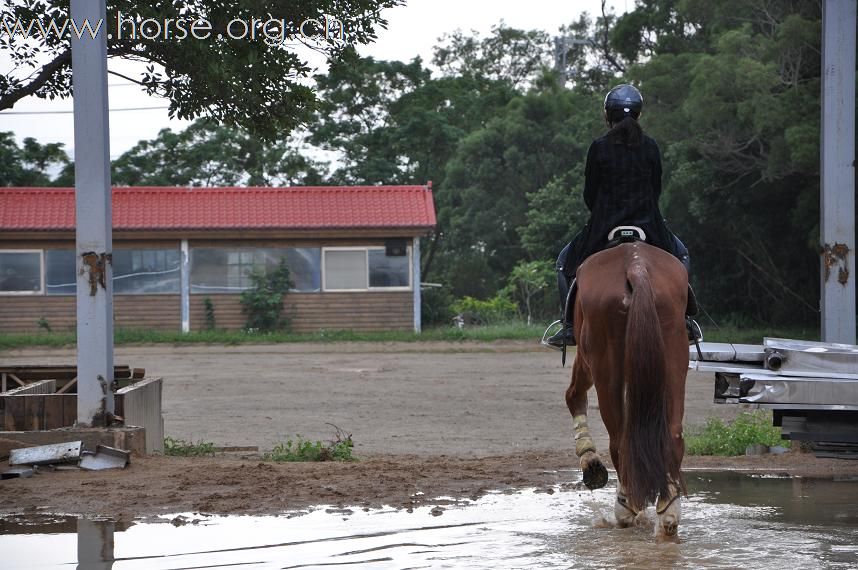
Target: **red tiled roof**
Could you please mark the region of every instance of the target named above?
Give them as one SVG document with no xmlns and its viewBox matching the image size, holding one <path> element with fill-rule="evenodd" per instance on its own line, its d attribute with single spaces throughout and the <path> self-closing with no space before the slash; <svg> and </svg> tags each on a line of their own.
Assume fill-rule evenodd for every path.
<svg viewBox="0 0 858 570">
<path fill-rule="evenodd" d="M 277 188 L 261 187 L 241 188 L 125 187 L 113 188 L 113 229 L 120 230 L 324 229 L 379 228 L 428 229 L 434 227 L 436 220 L 431 186 L 357 186 L 353 187 L 297 187 Z M 73 188 L 0 188 L 0 231 L 19 230 L 73 230 L 75 226 L 75 197 Z"/>
</svg>

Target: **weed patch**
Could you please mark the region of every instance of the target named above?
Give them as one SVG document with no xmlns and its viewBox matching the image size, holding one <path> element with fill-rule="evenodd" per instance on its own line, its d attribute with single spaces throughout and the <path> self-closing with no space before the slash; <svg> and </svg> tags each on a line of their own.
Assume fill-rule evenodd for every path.
<svg viewBox="0 0 858 570">
<path fill-rule="evenodd" d="M 188 441 L 167 436 L 164 440 L 164 455 L 171 456 L 180 456 L 191 457 L 210 456 L 214 455 L 214 444 L 210 442 L 201 442 L 193 443 Z"/>
<path fill-rule="evenodd" d="M 710 417 L 704 426 L 692 430 L 684 436 L 686 453 L 690 455 L 706 455 L 729 456 L 744 455 L 746 448 L 754 444 L 763 444 L 771 447 L 782 444 L 780 428 L 772 426 L 772 416 L 770 412 L 759 410 L 754 412 L 743 412 L 735 420 L 726 423 L 719 418 Z"/>
<path fill-rule="evenodd" d="M 356 459 L 352 456 L 353 443 L 351 434 L 347 434 L 338 427 L 333 426 L 336 430 L 334 439 L 326 443 L 304 439 L 301 435 L 297 435 L 295 439 L 289 439 L 284 443 L 278 443 L 271 452 L 264 455 L 264 460 L 279 462 L 306 462 L 329 461 L 352 461 Z"/>
</svg>

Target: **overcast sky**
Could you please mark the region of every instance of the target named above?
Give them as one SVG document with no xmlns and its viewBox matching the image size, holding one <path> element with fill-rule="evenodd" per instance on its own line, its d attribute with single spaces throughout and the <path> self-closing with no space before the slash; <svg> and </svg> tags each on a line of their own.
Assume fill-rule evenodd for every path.
<svg viewBox="0 0 858 570">
<path fill-rule="evenodd" d="M 601 0 L 408 0 L 407 5 L 387 10 L 383 13 L 389 23 L 387 30 L 380 30 L 378 42 L 361 48 L 361 54 L 381 59 L 408 61 L 419 54 L 427 64 L 439 37 L 456 29 L 477 31 L 484 36 L 503 19 L 507 26 L 523 29 L 540 29 L 554 34 L 561 25 L 571 23 L 584 11 L 594 15 L 600 13 Z M 56 114 L 73 108 L 71 99 L 50 102 L 28 96 L 13 107 L 12 113 L 35 112 L 39 114 L 12 114 L 0 111 L 0 131 L 14 131 L 19 142 L 25 137 L 33 137 L 43 143 L 62 142 L 69 151 L 73 151 L 73 118 L 70 113 Z M 167 127 L 180 131 L 188 122 L 169 119 L 166 110 L 160 109 L 110 112 L 111 154 L 114 158 L 141 140 L 154 138 L 160 129 Z M 111 75 L 108 80 L 111 109 L 150 107 L 166 107 L 166 100 L 147 96 L 138 86 Z M 621 13 L 633 7 L 635 0 L 608 0 L 608 6 Z M 109 67 L 117 67 L 115 61 Z"/>
</svg>

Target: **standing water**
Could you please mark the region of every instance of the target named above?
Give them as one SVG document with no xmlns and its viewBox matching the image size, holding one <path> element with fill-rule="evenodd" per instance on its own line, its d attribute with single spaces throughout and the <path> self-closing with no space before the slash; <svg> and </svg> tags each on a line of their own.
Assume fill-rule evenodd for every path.
<svg viewBox="0 0 858 570">
<path fill-rule="evenodd" d="M 324 568 L 332 566 L 352 568 L 748 568 L 765 569 L 858 568 L 858 481 L 760 477 L 728 473 L 688 473 L 689 499 L 683 500 L 679 542 L 656 543 L 653 537 L 652 507 L 633 529 L 611 528 L 615 483 L 592 493 L 573 483 L 549 489 L 492 494 L 475 501 L 452 502 L 443 508 L 422 507 L 412 510 L 319 509 L 267 517 L 175 515 L 159 521 L 121 525 L 110 521 L 13 517 L 0 522 L 0 565 L 4 568 L 154 569 L 246 567 L 261 568 Z"/>
</svg>

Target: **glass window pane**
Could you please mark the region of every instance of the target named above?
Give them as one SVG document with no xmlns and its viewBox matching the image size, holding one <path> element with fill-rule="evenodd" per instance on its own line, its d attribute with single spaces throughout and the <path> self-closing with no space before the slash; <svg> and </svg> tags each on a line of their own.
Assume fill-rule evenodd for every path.
<svg viewBox="0 0 858 570">
<path fill-rule="evenodd" d="M 113 278 L 114 294 L 176 294 L 180 293 L 181 273 L 181 258 L 179 249 L 145 250 L 128 250 L 121 249 L 113 251 Z"/>
<path fill-rule="evenodd" d="M 387 256 L 385 250 L 381 249 L 374 249 L 369 251 L 370 287 L 408 287 L 410 271 L 409 256 Z"/>
<path fill-rule="evenodd" d="M 74 295 L 76 291 L 76 252 L 73 250 L 47 250 L 45 254 L 46 272 L 46 293 L 49 295 Z"/>
<path fill-rule="evenodd" d="M 321 248 L 192 248 L 191 253 L 191 293 L 237 293 L 252 287 L 252 281 L 249 276 L 253 269 L 268 270 L 276 268 L 281 258 L 285 257 L 296 291 L 318 291 L 320 287 Z"/>
<path fill-rule="evenodd" d="M 320 290 L 321 268 L 321 248 L 288 248 L 286 251 L 286 261 L 291 273 L 291 278 L 294 283 L 294 290 L 302 292 L 315 292 Z"/>
<path fill-rule="evenodd" d="M 367 275 L 366 250 L 346 251 L 335 251 L 327 250 L 325 254 L 325 288 L 329 290 L 346 289 L 367 289 Z"/>
<path fill-rule="evenodd" d="M 27 252 L 0 252 L 0 292 L 41 292 L 41 251 L 29 251 Z"/>
</svg>

